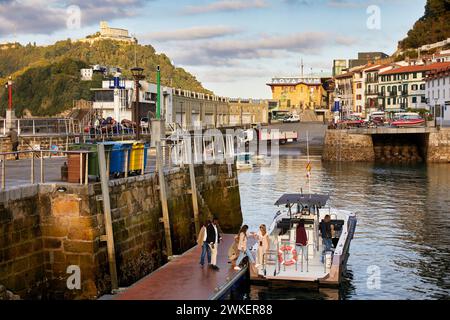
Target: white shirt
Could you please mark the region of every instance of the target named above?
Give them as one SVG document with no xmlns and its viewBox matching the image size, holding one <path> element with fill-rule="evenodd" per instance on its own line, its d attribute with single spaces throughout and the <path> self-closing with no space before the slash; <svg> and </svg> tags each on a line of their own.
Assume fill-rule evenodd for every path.
<svg viewBox="0 0 450 320">
<path fill-rule="evenodd" d="M 206 242 L 207 238 L 207 229 L 208 228 L 204 227 L 205 228 L 204 232 L 204 236 L 203 241 Z"/>
</svg>

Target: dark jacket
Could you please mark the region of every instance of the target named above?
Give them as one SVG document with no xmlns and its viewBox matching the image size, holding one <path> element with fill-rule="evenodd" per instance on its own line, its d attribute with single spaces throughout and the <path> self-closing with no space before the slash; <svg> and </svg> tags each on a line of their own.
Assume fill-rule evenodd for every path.
<svg viewBox="0 0 450 320">
<path fill-rule="evenodd" d="M 299 245 L 306 246 L 308 241 L 306 231 L 304 225 L 305 224 L 299 224 L 296 229 L 296 244 Z"/>
<path fill-rule="evenodd" d="M 216 233 L 213 224 L 209 224 L 207 227 L 207 237 L 206 242 L 209 243 L 215 243 L 216 239 Z M 220 243 L 221 234 L 220 233 L 220 228 L 217 224 L 216 226 L 218 234 L 217 236 L 218 240 L 218 243 Z"/>
<path fill-rule="evenodd" d="M 319 225 L 319 229 L 321 233 L 322 238 L 327 239 L 331 239 L 332 237 L 332 226 L 331 222 L 326 222 L 323 220 L 322 220 Z"/>
</svg>

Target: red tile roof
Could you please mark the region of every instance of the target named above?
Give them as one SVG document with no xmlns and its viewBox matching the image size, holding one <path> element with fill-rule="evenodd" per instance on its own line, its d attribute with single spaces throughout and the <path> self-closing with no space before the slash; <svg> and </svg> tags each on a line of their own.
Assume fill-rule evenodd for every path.
<svg viewBox="0 0 450 320">
<path fill-rule="evenodd" d="M 406 73 L 419 72 L 427 71 L 444 68 L 448 66 L 450 66 L 450 62 L 446 62 L 442 63 L 435 63 L 427 65 L 414 65 L 401 67 L 390 70 L 380 73 L 380 75 L 389 75 Z"/>
<path fill-rule="evenodd" d="M 335 79 L 342 79 L 346 78 L 353 77 L 354 73 L 355 72 L 348 72 L 337 76 L 335 76 Z"/>
</svg>

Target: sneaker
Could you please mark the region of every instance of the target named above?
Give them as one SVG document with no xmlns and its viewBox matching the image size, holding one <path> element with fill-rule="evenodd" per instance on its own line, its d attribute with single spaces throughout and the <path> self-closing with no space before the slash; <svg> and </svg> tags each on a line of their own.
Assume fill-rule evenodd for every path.
<svg viewBox="0 0 450 320">
<path fill-rule="evenodd" d="M 235 269 L 233 270 L 240 271 L 241 269 L 241 268 L 237 266 L 233 268 Z"/>
<path fill-rule="evenodd" d="M 213 267 L 213 270 L 218 271 L 221 269 L 217 266 L 215 264 Z"/>
</svg>

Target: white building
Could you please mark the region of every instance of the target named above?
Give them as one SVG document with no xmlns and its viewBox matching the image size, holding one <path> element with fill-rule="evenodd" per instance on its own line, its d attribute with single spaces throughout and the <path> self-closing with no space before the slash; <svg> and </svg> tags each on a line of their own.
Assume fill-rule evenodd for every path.
<svg viewBox="0 0 450 320">
<path fill-rule="evenodd" d="M 400 112 L 409 109 L 429 109 L 426 98 L 425 76 L 427 72 L 444 67 L 446 65 L 450 65 L 450 63 L 433 63 L 435 64 L 423 65 L 412 65 L 401 67 L 394 67 L 393 69 L 379 73 L 379 103 L 382 109 L 389 112 Z"/>
<path fill-rule="evenodd" d="M 432 62 L 436 63 L 437 62 L 450 62 L 450 50 L 444 50 L 446 51 L 441 51 L 441 52 L 432 56 Z"/>
<path fill-rule="evenodd" d="M 431 109 L 436 109 L 435 113 L 437 119 L 437 123 L 447 126 L 450 126 L 450 62 L 449 66 L 439 69 L 434 70 L 427 73 L 426 82 L 426 93 L 427 99 Z"/>
<path fill-rule="evenodd" d="M 84 81 L 92 81 L 93 75 L 94 72 L 92 68 L 85 68 L 87 69 L 82 69 L 80 70 L 81 76 L 81 80 Z"/>
<path fill-rule="evenodd" d="M 101 111 L 103 118 L 111 117 L 120 123 L 123 120 L 132 120 L 132 110 L 133 104 L 136 100 L 135 85 L 134 81 L 130 80 L 120 80 L 118 84 L 111 80 L 102 81 L 102 88 L 92 90 L 95 94 L 93 108 Z M 156 111 L 157 89 L 157 85 L 144 81 L 140 81 L 141 88 L 139 92 L 140 110 L 139 118 L 151 117 L 155 115 Z M 162 87 L 161 90 L 163 97 L 161 104 L 162 117 L 164 110 L 170 109 L 172 104 L 172 89 L 167 87 Z"/>
</svg>

